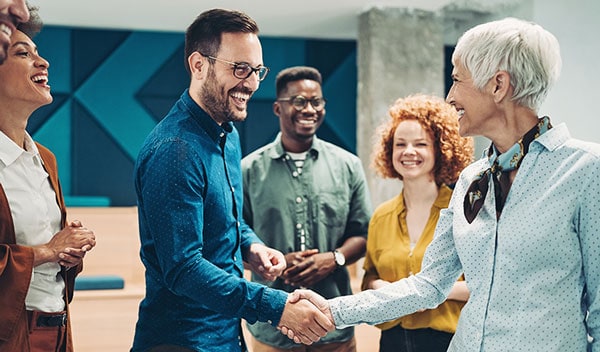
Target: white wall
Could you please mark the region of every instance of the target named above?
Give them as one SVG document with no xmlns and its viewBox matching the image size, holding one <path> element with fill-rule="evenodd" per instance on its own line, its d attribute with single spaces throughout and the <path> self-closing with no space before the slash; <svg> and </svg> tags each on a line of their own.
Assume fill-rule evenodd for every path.
<svg viewBox="0 0 600 352">
<path fill-rule="evenodd" d="M 534 21 L 554 34 L 560 43 L 563 62 L 562 72 L 559 80 L 540 109 L 540 115 L 547 115 L 551 117 L 555 125 L 561 122 L 566 122 L 573 137 L 600 143 L 600 109 L 595 104 L 600 102 L 600 0 L 534 0 Z"/>
</svg>

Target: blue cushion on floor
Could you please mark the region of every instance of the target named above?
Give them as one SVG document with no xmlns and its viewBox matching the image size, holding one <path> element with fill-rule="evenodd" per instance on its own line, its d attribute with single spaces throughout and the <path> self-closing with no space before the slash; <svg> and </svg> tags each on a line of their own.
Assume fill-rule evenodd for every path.
<svg viewBox="0 0 600 352">
<path fill-rule="evenodd" d="M 83 275 L 77 277 L 75 281 L 75 290 L 96 290 L 119 289 L 124 289 L 124 280 L 122 277 L 115 275 L 95 275 L 93 276 Z"/>
</svg>

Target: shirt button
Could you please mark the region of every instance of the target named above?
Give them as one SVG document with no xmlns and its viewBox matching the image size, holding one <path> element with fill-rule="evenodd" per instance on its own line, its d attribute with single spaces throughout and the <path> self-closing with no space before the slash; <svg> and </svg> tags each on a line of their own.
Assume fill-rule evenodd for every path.
<svg viewBox="0 0 600 352">
<path fill-rule="evenodd" d="M 272 325 L 272 320 L 268 319 L 270 320 L 267 320 L 268 323 Z"/>
<path fill-rule="evenodd" d="M 298 172 L 296 171 L 295 170 L 292 174 L 293 177 L 298 177 Z"/>
<path fill-rule="evenodd" d="M 296 226 L 297 229 L 301 229 L 302 228 L 302 224 L 301 223 L 297 223 Z"/>
<path fill-rule="evenodd" d="M 221 138 L 225 136 L 225 133 L 223 132 L 221 132 L 219 136 L 221 137 Z"/>
<path fill-rule="evenodd" d="M 296 200 L 297 203 L 301 203 L 302 202 L 302 198 L 301 197 L 297 197 Z"/>
</svg>

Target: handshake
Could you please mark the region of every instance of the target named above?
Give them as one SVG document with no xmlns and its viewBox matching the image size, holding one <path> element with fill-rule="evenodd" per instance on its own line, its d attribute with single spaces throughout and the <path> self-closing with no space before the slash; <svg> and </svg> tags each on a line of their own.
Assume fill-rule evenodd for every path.
<svg viewBox="0 0 600 352">
<path fill-rule="evenodd" d="M 294 342 L 309 345 L 323 337 L 329 332 L 335 330 L 333 318 L 327 300 L 313 291 L 309 290 L 296 290 L 289 295 L 281 318 L 278 327 L 281 333 L 294 340 Z"/>
</svg>

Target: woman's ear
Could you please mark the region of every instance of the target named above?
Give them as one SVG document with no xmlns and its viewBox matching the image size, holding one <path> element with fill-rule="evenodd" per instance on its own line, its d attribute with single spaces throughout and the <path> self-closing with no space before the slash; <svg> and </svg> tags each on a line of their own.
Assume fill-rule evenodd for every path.
<svg viewBox="0 0 600 352">
<path fill-rule="evenodd" d="M 511 90 L 510 81 L 510 74 L 506 71 L 499 71 L 492 77 L 493 85 L 493 89 L 494 101 L 498 103 L 508 96 Z"/>
</svg>

